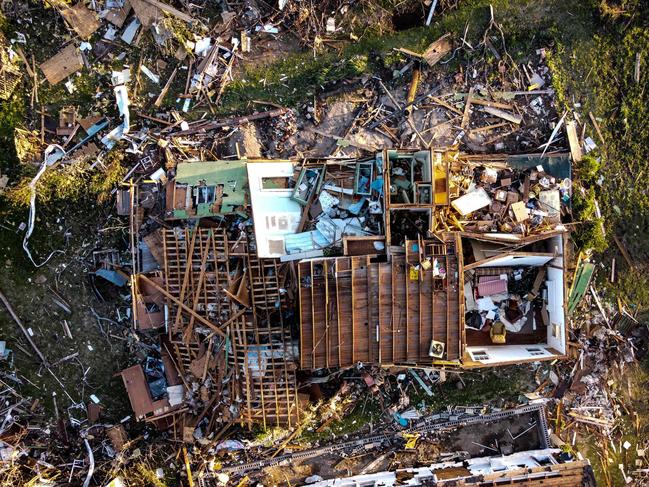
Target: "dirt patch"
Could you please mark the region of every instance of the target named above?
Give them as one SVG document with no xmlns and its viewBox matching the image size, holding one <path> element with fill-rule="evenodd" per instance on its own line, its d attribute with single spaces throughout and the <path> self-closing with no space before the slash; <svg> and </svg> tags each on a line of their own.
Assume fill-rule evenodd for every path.
<svg viewBox="0 0 649 487">
<path fill-rule="evenodd" d="M 105 417 L 119 420 L 129 413 L 129 408 L 120 377 L 113 377 L 128 360 L 129 326 L 126 311 L 128 305 L 119 296 L 126 293 L 107 283 L 98 283 L 103 291 L 105 301 L 101 301 L 92 290 L 88 276 L 96 243 L 87 236 L 96 234 L 97 229 L 84 220 L 68 221 L 65 227 L 52 221 L 48 222 L 53 237 L 58 232 L 70 235 L 65 254 L 58 254 L 43 267 L 36 269 L 19 254 L 5 254 L 0 275 L 0 287 L 24 324 L 33 334 L 33 340 L 51 364 L 51 373 L 40 364 L 27 341 L 4 308 L 0 306 L 0 336 L 13 352 L 13 369 L 7 361 L 2 363 L 3 380 L 10 383 L 24 396 L 39 400 L 50 414 L 54 414 L 56 408 L 61 411 L 75 404 L 89 404 L 91 394 L 99 399 Z M 36 255 L 50 248 L 38 238 L 29 244 Z M 70 305 L 71 313 L 67 313 L 55 302 L 61 298 Z M 42 220 L 36 224 L 40 231 L 44 230 L 46 223 Z M 86 413 L 72 411 L 72 416 L 82 416 Z M 55 246 L 59 239 L 53 238 L 52 242 Z M 64 357 L 72 357 L 58 364 Z"/>
</svg>

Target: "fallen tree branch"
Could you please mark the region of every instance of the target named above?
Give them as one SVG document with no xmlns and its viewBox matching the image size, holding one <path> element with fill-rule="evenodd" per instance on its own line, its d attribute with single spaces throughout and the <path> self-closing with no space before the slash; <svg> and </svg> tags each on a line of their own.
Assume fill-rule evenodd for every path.
<svg viewBox="0 0 649 487">
<path fill-rule="evenodd" d="M 29 343 L 38 356 L 40 360 L 45 367 L 49 368 L 49 363 L 46 358 L 38 348 L 20 319 L 15 312 L 12 307 L 5 295 L 0 290 L 0 299 L 13 319 L 19 327 Z"/>
</svg>

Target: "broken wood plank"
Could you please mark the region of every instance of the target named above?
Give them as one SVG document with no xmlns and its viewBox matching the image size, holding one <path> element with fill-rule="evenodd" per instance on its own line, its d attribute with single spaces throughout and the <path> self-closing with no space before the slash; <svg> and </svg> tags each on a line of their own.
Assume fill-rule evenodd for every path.
<svg viewBox="0 0 649 487">
<path fill-rule="evenodd" d="M 432 102 L 445 108 L 461 116 L 463 115 L 463 112 L 451 105 L 437 97 L 431 96 L 430 99 Z"/>
<path fill-rule="evenodd" d="M 312 128 L 313 129 L 305 129 L 306 132 L 310 132 L 324 137 L 331 138 L 335 140 L 342 140 L 349 145 L 369 152 L 375 152 L 380 149 L 373 146 L 368 146 L 361 144 L 356 143 L 345 138 L 337 135 L 332 134 Z"/>
<path fill-rule="evenodd" d="M 477 128 L 473 129 L 470 129 L 469 133 L 473 134 L 492 130 L 498 128 L 504 127 L 509 125 L 509 122 L 504 122 L 500 123 Z"/>
<path fill-rule="evenodd" d="M 143 0 L 147 3 L 167 13 L 176 17 L 181 20 L 185 21 L 189 23 L 195 22 L 195 19 L 191 16 L 171 6 L 157 0 Z"/>
<path fill-rule="evenodd" d="M 208 122 L 196 127 L 174 133 L 170 136 L 174 137 L 186 135 L 192 135 L 198 133 L 202 133 L 219 128 L 227 126 L 234 126 L 239 125 L 253 121 L 268 118 L 276 117 L 285 114 L 288 110 L 284 108 L 265 111 L 267 112 L 256 112 L 250 115 L 234 117 Z"/>
<path fill-rule="evenodd" d="M 411 84 L 410 84 L 407 96 L 407 105 L 405 109 L 406 116 L 412 112 L 413 106 L 412 104 L 414 101 L 419 83 L 420 79 L 421 71 L 419 63 L 413 69 Z"/>
<path fill-rule="evenodd" d="M 502 110 L 494 107 L 487 106 L 482 109 L 482 111 L 503 119 L 516 124 L 521 124 L 522 120 L 522 116 L 516 115 Z"/>
<path fill-rule="evenodd" d="M 466 99 L 465 104 L 464 111 L 462 116 L 461 127 L 463 129 L 465 129 L 469 121 L 470 111 L 472 101 L 472 97 L 474 89 L 472 86 L 469 91 L 469 93 Z"/>
<path fill-rule="evenodd" d="M 143 0 L 130 0 L 130 3 L 134 11 L 135 15 L 140 21 L 143 26 L 147 28 L 152 26 L 155 21 L 162 17 L 160 10 L 155 6 L 148 3 Z"/>
<path fill-rule="evenodd" d="M 422 55 L 423 58 L 430 67 L 436 64 L 446 55 L 452 50 L 452 42 L 450 38 L 450 33 L 447 33 L 429 45 Z"/>
<path fill-rule="evenodd" d="M 614 240 L 620 251 L 623 257 L 630 269 L 633 269 L 635 266 L 628 251 L 623 243 L 617 236 L 618 235 L 613 235 Z"/>
<path fill-rule="evenodd" d="M 128 16 L 132 8 L 129 0 L 125 0 L 123 7 L 108 10 L 104 18 L 109 22 L 119 28 L 121 28 Z"/>
<path fill-rule="evenodd" d="M 20 46 L 16 45 L 15 44 L 14 48 L 25 65 L 25 68 L 30 78 L 34 78 L 34 73 L 31 67 L 30 68 L 30 64 Z"/>
<path fill-rule="evenodd" d="M 154 103 L 154 106 L 159 107 L 164 99 L 173 81 L 174 80 L 178 70 L 177 66 L 173 71 L 159 95 Z"/>
<path fill-rule="evenodd" d="M 598 123 L 597 122 L 592 112 L 589 112 L 589 117 L 595 129 L 602 144 L 605 144 L 605 142 Z"/>
<path fill-rule="evenodd" d="M 506 110 L 512 110 L 515 108 L 513 105 L 504 103 L 487 100 L 480 98 L 472 97 L 472 104 L 475 104 L 483 106 L 498 108 Z"/>
<path fill-rule="evenodd" d="M 579 142 L 576 126 L 576 122 L 573 120 L 566 122 L 565 126 L 571 154 L 574 162 L 577 162 L 581 161 L 583 154 Z"/>
<path fill-rule="evenodd" d="M 195 317 L 195 319 L 207 326 L 218 334 L 225 338 L 226 338 L 226 334 L 216 325 L 206 319 L 184 303 L 179 300 L 165 289 L 153 281 L 143 274 L 139 274 L 138 278 L 142 279 L 155 288 L 178 306 L 191 315 Z"/>
</svg>

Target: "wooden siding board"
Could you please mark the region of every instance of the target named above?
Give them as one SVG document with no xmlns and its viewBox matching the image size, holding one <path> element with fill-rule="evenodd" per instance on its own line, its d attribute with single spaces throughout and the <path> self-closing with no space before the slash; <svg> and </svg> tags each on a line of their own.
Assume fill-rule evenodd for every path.
<svg viewBox="0 0 649 487">
<path fill-rule="evenodd" d="M 352 348 L 352 306 L 351 261 L 347 258 L 336 260 L 337 274 L 338 293 L 337 297 L 338 301 L 341 336 L 340 343 L 342 360 L 339 366 L 348 366 L 353 364 Z"/>
<path fill-rule="evenodd" d="M 405 257 L 404 256 L 394 257 L 392 263 L 394 296 L 393 305 L 394 332 L 395 352 L 395 363 L 404 363 L 407 359 L 406 319 L 407 321 L 406 304 L 406 285 L 405 281 L 406 277 L 406 270 Z"/>
<path fill-rule="evenodd" d="M 313 340 L 314 368 L 321 368 L 326 366 L 326 345 L 327 325 L 325 277 L 322 271 L 323 264 L 316 263 L 312 263 L 315 275 L 312 278 L 312 294 L 313 298 L 312 302 L 313 318 L 313 322 L 318 324 L 313 336 Z"/>
<path fill-rule="evenodd" d="M 419 287 L 420 289 L 419 279 L 415 280 L 411 279 L 409 273 L 409 267 L 405 275 L 407 298 L 407 334 L 406 338 L 407 344 L 407 355 L 406 360 L 409 362 L 417 362 L 419 355 L 420 327 L 420 304 Z"/>
<path fill-rule="evenodd" d="M 301 367 L 307 369 L 313 367 L 313 359 L 311 351 L 313 347 L 313 333 L 312 329 L 313 325 L 311 312 L 312 306 L 311 289 L 300 286 L 299 294 L 300 302 L 300 318 L 301 322 L 300 345 L 300 361 Z M 303 279 L 310 279 L 311 276 L 309 263 L 300 263 L 298 267 L 298 278 L 301 283 Z"/>
<path fill-rule="evenodd" d="M 370 355 L 372 363 L 376 363 L 380 361 L 380 347 L 379 296 L 380 292 L 379 275 L 379 263 L 370 263 L 368 267 L 368 300 L 369 298 L 368 308 L 370 316 L 369 323 Z"/>
<path fill-rule="evenodd" d="M 369 362 L 369 329 L 368 297 L 367 268 L 365 258 L 352 257 L 352 273 L 353 311 L 353 327 L 354 335 L 353 339 L 354 355 L 354 361 Z"/>
<path fill-rule="evenodd" d="M 380 342 L 380 363 L 394 363 L 393 346 L 392 321 L 392 292 L 391 280 L 392 276 L 390 264 L 386 263 L 379 263 L 379 302 Z"/>
<path fill-rule="evenodd" d="M 433 275 L 432 270 L 424 273 L 422 281 L 420 294 L 421 298 L 420 305 L 420 327 L 421 333 L 419 343 L 419 362 L 426 362 L 430 360 L 428 352 L 432 338 L 432 299 Z"/>
</svg>

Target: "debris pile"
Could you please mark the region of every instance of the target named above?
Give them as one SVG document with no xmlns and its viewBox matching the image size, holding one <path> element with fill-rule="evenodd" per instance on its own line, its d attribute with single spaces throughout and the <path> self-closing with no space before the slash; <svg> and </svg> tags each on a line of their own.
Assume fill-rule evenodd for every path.
<svg viewBox="0 0 649 487">
<path fill-rule="evenodd" d="M 41 404 L 17 393 L 18 376 L 4 374 L 0 458 L 15 483 L 67 477 L 69 484 L 111 479 L 111 487 L 149 477 L 244 483 L 246 473 L 291 465 L 291 471 L 270 483 L 310 481 L 316 485 L 333 485 L 329 478 L 370 474 L 385 484 L 408 477 L 424 483 L 483 476 L 532 474 L 539 479 L 569 474 L 588 482 L 591 466 L 568 453 L 581 427 L 601 431 L 603 445 L 625 417 L 625 405 L 610 388 L 611 375 L 623 376 L 642 340 L 631 340 L 625 326 L 637 330 L 638 319 L 622 309 L 613 321 L 593 289 L 592 331 L 568 321 L 588 292 L 595 266 L 580 259 L 570 292 L 565 288 L 571 261 L 567 230 L 573 223 L 573 164 L 596 145 L 577 129 L 578 114 L 556 114 L 544 48 L 517 64 L 509 55 L 502 29 L 493 16 L 479 44 L 447 32 L 420 53 L 396 47 L 393 64 L 351 80 L 320 87 L 296 108 L 250 98 L 228 102 L 229 88 L 246 86 L 246 69 L 269 55 L 284 56 L 281 35 L 292 35 L 316 54 L 349 41 L 364 5 L 284 1 L 213 5 L 208 1 L 108 0 L 71 4 L 54 0 L 32 20 L 20 2 L 12 2 L 15 39 L 0 38 L 0 100 L 11 99 L 23 77 L 30 86 L 28 117 L 13 137 L 21 163 L 40 167 L 25 189 L 32 199 L 22 248 L 38 268 L 64 252 L 57 249 L 38 265 L 27 245 L 38 220 L 36 202 L 46 174 L 98 174 L 111 182 L 119 238 L 88 244 L 74 257 L 85 265 L 89 288 L 97 300 L 115 306 L 115 321 L 88 307 L 110 350 L 118 342 L 127 357 L 120 374 L 133 414 L 118 421 L 93 392 L 88 403 L 74 400 L 52 368 L 72 360 L 84 370 L 82 400 L 88 371 L 74 353 L 50 364 L 4 296 L 5 305 L 45 372 L 50 373 L 72 404 L 63 411 L 54 395 L 55 421 L 49 420 Z M 475 368 L 525 363 L 537 371 L 536 389 L 520 398 L 525 407 L 512 411 L 493 405 L 456 405 L 434 412 L 428 405 L 450 375 L 464 388 L 463 373 Z M 338 424 L 366 411 L 373 408 L 372 423 L 350 434 Z M 257 427 L 282 432 L 270 449 L 250 438 Z M 303 461 L 318 462 L 335 457 L 335 468 L 300 470 Z M 52 26 L 51 42 L 41 50 L 35 47 L 42 25 Z M 69 317 L 73 305 L 52 289 L 52 302 Z M 647 471 L 643 445 L 637 445 L 636 473 Z M 446 67 L 461 51 L 471 54 L 450 73 Z M 552 423 L 541 405 L 557 403 Z M 12 352 L 0 341 L 0 360 L 10 360 Z M 429 25 L 438 3 L 426 1 Z M 75 340 L 64 318 L 64 338 Z M 571 357 L 570 370 L 554 362 Z M 622 465 L 624 479 L 632 475 L 630 465 Z M 0 194 L 9 180 L 0 174 Z M 342 441 L 318 437 L 327 431 Z"/>
</svg>

